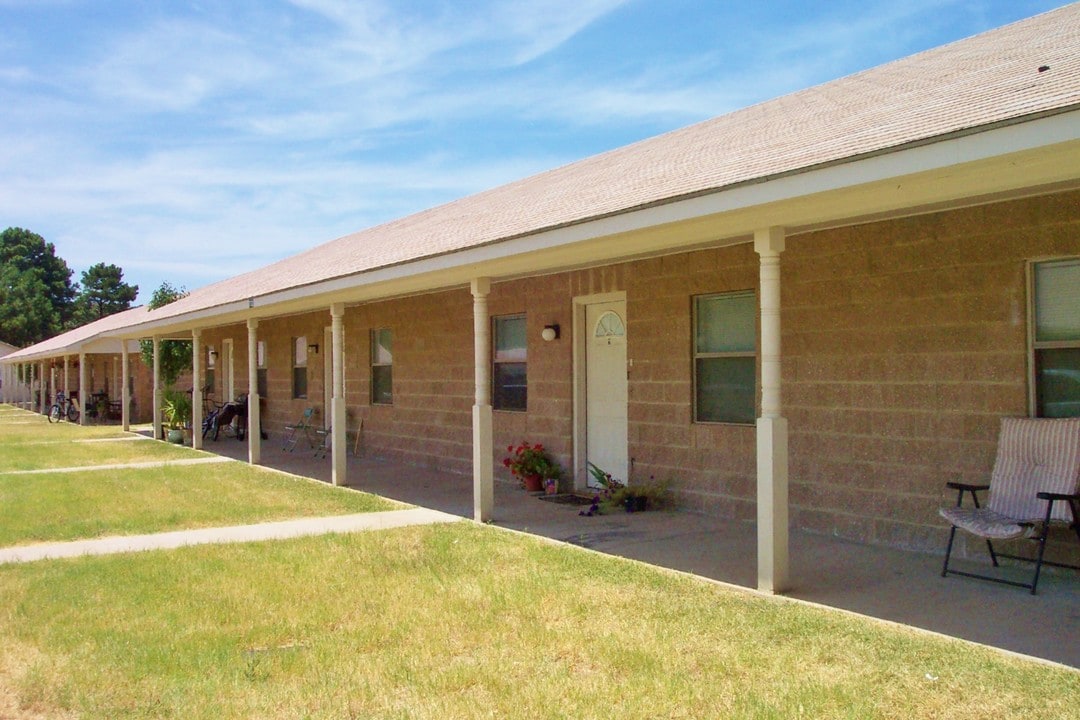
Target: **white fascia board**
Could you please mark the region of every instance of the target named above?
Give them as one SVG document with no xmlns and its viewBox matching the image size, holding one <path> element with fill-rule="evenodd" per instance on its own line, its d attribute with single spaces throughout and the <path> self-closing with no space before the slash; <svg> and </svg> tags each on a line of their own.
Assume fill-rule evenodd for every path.
<svg viewBox="0 0 1080 720">
<path fill-rule="evenodd" d="M 120 339 L 103 334 L 81 342 L 72 343 L 67 345 L 35 352 L 15 358 L 8 356 L 0 357 L 0 363 L 6 364 L 29 363 L 77 355 L 81 353 L 90 354 L 120 354 L 123 350 L 123 345 Z M 140 348 L 138 342 L 128 340 L 128 353 L 138 352 Z"/>
</svg>

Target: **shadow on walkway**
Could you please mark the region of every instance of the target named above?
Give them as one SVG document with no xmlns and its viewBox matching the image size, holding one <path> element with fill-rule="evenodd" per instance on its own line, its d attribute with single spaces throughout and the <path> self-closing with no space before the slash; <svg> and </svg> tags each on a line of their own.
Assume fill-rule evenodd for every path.
<svg viewBox="0 0 1080 720">
<path fill-rule="evenodd" d="M 1080 578 L 1073 572 L 1044 572 L 1037 597 L 1024 590 L 959 577 L 941 578 L 941 557 L 866 545 L 793 530 L 790 537 L 792 597 L 945 634 L 1080 668 Z M 756 534 L 754 524 L 674 511 L 581 517 L 579 507 L 542 501 L 509 483 L 496 481 L 494 524 L 748 588 L 756 587 Z M 350 487 L 419 506 L 472 518 L 472 478 L 431 469 L 349 456 L 347 471 Z M 293 453 L 284 453 L 273 437 L 262 444 L 262 464 L 329 483 L 331 458 L 315 459 L 302 443 Z M 243 460 L 247 459 L 247 443 L 225 438 L 206 442 L 203 449 Z M 942 527 L 942 547 L 947 533 Z"/>
</svg>

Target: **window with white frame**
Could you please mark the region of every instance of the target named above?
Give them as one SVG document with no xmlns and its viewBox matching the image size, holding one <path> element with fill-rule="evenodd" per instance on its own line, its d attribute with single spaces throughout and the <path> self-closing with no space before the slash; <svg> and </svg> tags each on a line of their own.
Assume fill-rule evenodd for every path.
<svg viewBox="0 0 1080 720">
<path fill-rule="evenodd" d="M 527 411 L 527 354 L 526 321 L 525 314 L 493 318 L 493 325 L 493 408 L 499 410 Z"/>
<path fill-rule="evenodd" d="M 292 339 L 292 397 L 298 399 L 307 397 L 307 343 L 306 336 L 300 336 Z"/>
<path fill-rule="evenodd" d="M 1080 257 L 1066 260 L 1034 263 L 1032 275 L 1032 353 L 1034 413 L 1036 417 L 1080 417 Z"/>
<path fill-rule="evenodd" d="M 393 401 L 392 386 L 392 370 L 393 362 L 392 333 L 390 329 L 377 329 L 371 331 L 371 403 L 391 405 Z"/>
<path fill-rule="evenodd" d="M 695 422 L 753 423 L 756 416 L 756 295 L 751 291 L 699 296 L 694 298 L 694 398 Z"/>
<path fill-rule="evenodd" d="M 256 344 L 256 355 L 257 363 L 256 367 L 257 385 L 257 394 L 262 398 L 267 398 L 268 386 L 266 345 L 266 341 L 260 340 Z"/>
</svg>

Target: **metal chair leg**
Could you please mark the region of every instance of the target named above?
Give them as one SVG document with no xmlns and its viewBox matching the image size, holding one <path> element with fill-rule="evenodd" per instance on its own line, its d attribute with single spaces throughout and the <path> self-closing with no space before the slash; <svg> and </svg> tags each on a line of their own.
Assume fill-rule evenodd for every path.
<svg viewBox="0 0 1080 720">
<path fill-rule="evenodd" d="M 942 571 L 941 576 L 946 577 L 948 573 L 948 567 L 956 531 L 956 526 L 952 526 L 951 528 Z"/>
</svg>

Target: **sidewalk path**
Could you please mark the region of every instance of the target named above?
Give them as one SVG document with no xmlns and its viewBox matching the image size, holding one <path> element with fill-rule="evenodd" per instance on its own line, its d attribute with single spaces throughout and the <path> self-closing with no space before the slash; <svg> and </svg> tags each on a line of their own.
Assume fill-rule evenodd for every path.
<svg viewBox="0 0 1080 720">
<path fill-rule="evenodd" d="M 164 461 L 152 461 L 128 463 L 106 464 L 101 464 L 90 466 L 65 467 L 24 470 L 2 471 L 0 475 L 21 475 L 67 473 L 72 473 L 101 470 L 140 469 L 175 466 L 237 462 L 231 458 L 218 456 L 205 457 Z"/>
<path fill-rule="evenodd" d="M 462 517 L 424 508 L 299 519 L 239 526 L 209 528 L 129 536 L 117 536 L 97 539 L 41 544 L 0 549 L 0 564 L 28 562 L 39 560 L 176 548 L 193 545 L 234 543 L 292 538 L 333 533 L 344 533 L 419 525 L 463 521 Z"/>
</svg>

